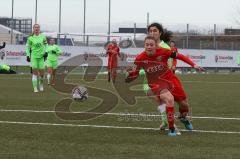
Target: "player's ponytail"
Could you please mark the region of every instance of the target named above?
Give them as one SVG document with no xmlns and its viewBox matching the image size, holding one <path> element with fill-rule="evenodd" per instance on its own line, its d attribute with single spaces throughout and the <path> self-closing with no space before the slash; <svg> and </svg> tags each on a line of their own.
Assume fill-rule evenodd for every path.
<svg viewBox="0 0 240 159">
<path fill-rule="evenodd" d="M 164 41 L 165 43 L 169 43 L 170 39 L 171 40 L 173 32 L 172 34 L 172 32 L 167 30 L 168 29 L 164 29 L 164 30 L 161 35 L 160 38 L 160 40 Z"/>
<path fill-rule="evenodd" d="M 171 40 L 172 36 L 172 32 L 167 30 L 168 29 L 164 29 L 162 25 L 162 24 L 154 22 L 155 23 L 150 24 L 147 29 L 148 29 L 148 33 L 149 32 L 151 27 L 156 27 L 159 31 L 161 33 L 160 40 L 162 40 L 166 43 L 167 43 Z"/>
</svg>

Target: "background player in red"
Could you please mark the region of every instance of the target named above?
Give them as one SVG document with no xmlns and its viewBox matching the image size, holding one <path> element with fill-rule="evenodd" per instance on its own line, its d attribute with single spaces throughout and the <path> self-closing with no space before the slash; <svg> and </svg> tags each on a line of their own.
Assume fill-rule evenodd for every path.
<svg viewBox="0 0 240 159">
<path fill-rule="evenodd" d="M 169 43 L 170 47 L 171 47 L 171 51 L 179 52 L 178 51 L 178 50 L 175 44 L 175 41 L 171 40 Z M 173 59 L 172 61 L 172 65 L 170 69 L 172 70 L 174 74 L 175 74 L 177 63 L 177 59 Z"/>
<path fill-rule="evenodd" d="M 139 74 L 140 69 L 144 69 L 146 73 L 148 84 L 150 88 L 149 95 L 153 95 L 157 103 L 161 105 L 163 102 L 166 106 L 167 118 L 169 126 L 169 131 L 168 136 L 176 136 L 176 132 L 174 126 L 174 99 L 172 93 L 176 84 L 180 84 L 180 81 L 178 79 L 168 67 L 168 61 L 169 57 L 179 59 L 187 63 L 198 70 L 202 70 L 202 68 L 195 64 L 187 57 L 183 55 L 176 52 L 173 52 L 170 50 L 162 48 L 158 48 L 158 44 L 156 39 L 151 36 L 146 36 L 144 44 L 145 50 L 136 57 L 134 64 L 136 65 L 136 70 L 129 72 L 127 79 L 126 77 L 126 82 L 130 82 L 135 79 L 136 79 Z M 178 90 L 179 92 L 182 90 Z"/>
<path fill-rule="evenodd" d="M 112 81 L 115 82 L 117 73 L 116 70 L 118 66 L 118 57 L 120 57 L 120 50 L 118 46 L 116 41 L 114 40 L 108 44 L 107 47 L 107 52 L 106 52 L 108 56 L 108 81 L 109 83 L 112 79 Z"/>
</svg>

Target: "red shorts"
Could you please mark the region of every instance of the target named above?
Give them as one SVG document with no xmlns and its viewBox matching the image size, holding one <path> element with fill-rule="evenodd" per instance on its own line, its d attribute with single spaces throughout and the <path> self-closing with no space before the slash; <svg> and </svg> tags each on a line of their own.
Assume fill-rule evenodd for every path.
<svg viewBox="0 0 240 159">
<path fill-rule="evenodd" d="M 117 68 L 117 64 L 108 64 L 108 68 L 107 66 L 108 70 L 113 70 L 111 69 Z"/>
<path fill-rule="evenodd" d="M 118 64 L 117 60 L 116 60 L 109 58 L 108 61 L 108 69 L 110 69 L 117 68 Z"/>
<path fill-rule="evenodd" d="M 185 92 L 180 81 L 176 76 L 172 76 L 170 79 L 171 83 L 172 81 L 173 87 L 174 88 L 170 89 L 170 91 L 174 97 L 174 100 L 177 101 L 181 101 L 187 99 L 186 93 Z"/>
<path fill-rule="evenodd" d="M 157 95 L 158 95 L 162 92 L 160 91 L 167 90 L 171 90 L 173 87 L 173 83 L 172 85 L 171 81 L 163 79 L 158 79 L 158 80 L 157 82 L 153 84 L 149 84 L 149 88 L 150 87 L 152 92 Z"/>
</svg>

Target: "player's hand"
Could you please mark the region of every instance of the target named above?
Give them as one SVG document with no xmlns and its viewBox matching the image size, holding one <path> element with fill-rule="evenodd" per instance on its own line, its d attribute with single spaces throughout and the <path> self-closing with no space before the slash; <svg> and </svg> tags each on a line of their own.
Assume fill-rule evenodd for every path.
<svg viewBox="0 0 240 159">
<path fill-rule="evenodd" d="M 6 43 L 4 41 L 2 46 L 0 46 L 0 50 L 1 49 L 5 48 Z"/>
<path fill-rule="evenodd" d="M 45 62 L 48 56 L 48 53 L 46 51 L 43 56 L 44 60 Z"/>
<path fill-rule="evenodd" d="M 53 50 L 52 52 L 53 54 L 57 54 L 57 52 Z"/>
<path fill-rule="evenodd" d="M 28 56 L 27 55 L 26 61 L 29 62 L 31 61 L 30 57 Z"/>
<path fill-rule="evenodd" d="M 175 71 L 176 69 L 176 67 L 174 66 L 172 66 L 171 70 Z"/>
<path fill-rule="evenodd" d="M 194 68 L 199 71 L 207 71 L 205 69 L 200 66 L 196 65 L 194 65 Z"/>
<path fill-rule="evenodd" d="M 5 48 L 6 44 L 6 42 L 3 42 L 2 48 Z"/>
<path fill-rule="evenodd" d="M 130 83 L 131 82 L 137 78 L 137 76 L 133 76 L 133 70 L 132 69 L 128 69 L 127 71 L 126 69 L 125 77 L 125 81 L 126 83 Z"/>
</svg>

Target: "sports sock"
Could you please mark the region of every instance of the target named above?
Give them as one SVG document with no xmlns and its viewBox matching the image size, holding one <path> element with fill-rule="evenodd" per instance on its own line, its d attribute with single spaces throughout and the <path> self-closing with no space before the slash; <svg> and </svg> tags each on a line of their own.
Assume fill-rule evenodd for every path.
<svg viewBox="0 0 240 159">
<path fill-rule="evenodd" d="M 43 91 L 43 76 L 40 76 L 39 81 L 39 85 L 40 91 Z"/>
<path fill-rule="evenodd" d="M 48 72 L 47 77 L 48 84 L 50 84 L 51 80 L 51 73 L 50 75 Z"/>
<path fill-rule="evenodd" d="M 179 106 L 180 117 L 186 117 L 189 111 L 189 110 L 188 106 Z"/>
<path fill-rule="evenodd" d="M 32 83 L 34 91 L 35 92 L 37 92 L 38 91 L 37 86 L 37 75 L 34 75 L 33 73 L 32 78 Z"/>
<path fill-rule="evenodd" d="M 170 105 L 167 105 L 166 108 L 167 117 L 169 126 L 169 129 L 174 129 L 174 107 Z"/>
<path fill-rule="evenodd" d="M 162 117 L 161 115 L 162 122 L 165 122 L 163 123 L 168 124 L 167 119 L 166 108 L 166 104 L 165 103 L 160 105 L 159 105 L 157 109 L 159 109 L 157 110 L 161 113 Z"/>
</svg>

